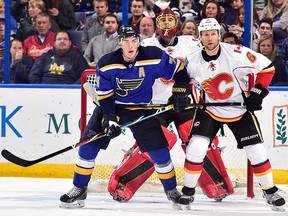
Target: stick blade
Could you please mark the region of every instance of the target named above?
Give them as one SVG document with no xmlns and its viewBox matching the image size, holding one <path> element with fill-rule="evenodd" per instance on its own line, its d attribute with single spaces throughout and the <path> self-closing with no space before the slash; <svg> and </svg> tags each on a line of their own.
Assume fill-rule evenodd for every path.
<svg viewBox="0 0 288 216">
<path fill-rule="evenodd" d="M 1 155 L 7 160 L 13 163 L 23 167 L 27 167 L 32 165 L 34 164 L 33 161 L 29 161 L 22 159 L 17 156 L 13 154 L 9 151 L 5 149 L 1 151 Z"/>
</svg>

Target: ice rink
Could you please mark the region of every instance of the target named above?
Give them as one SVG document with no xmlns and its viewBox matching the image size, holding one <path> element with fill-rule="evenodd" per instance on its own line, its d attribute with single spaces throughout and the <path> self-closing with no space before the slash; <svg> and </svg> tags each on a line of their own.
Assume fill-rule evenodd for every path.
<svg viewBox="0 0 288 216">
<path fill-rule="evenodd" d="M 260 190 L 256 188 L 256 197 L 253 199 L 246 198 L 243 189 L 237 189 L 237 195 L 231 195 L 221 202 L 218 203 L 197 192 L 196 197 L 191 210 L 187 211 L 181 211 L 173 209 L 170 202 L 166 198 L 164 193 L 137 192 L 133 198 L 127 203 L 121 203 L 114 201 L 107 192 L 90 192 L 86 201 L 86 206 L 81 209 L 63 209 L 59 208 L 59 196 L 66 192 L 72 187 L 72 179 L 52 179 L 30 178 L 8 178 L 0 177 L 0 212 L 1 216 L 83 216 L 115 216 L 119 215 L 128 216 L 147 216 L 191 215 L 235 216 L 241 215 L 252 216 L 288 215 L 288 204 L 285 205 L 287 211 L 283 212 L 273 212 L 261 196 Z M 281 194 L 288 200 L 288 185 L 278 185 L 281 190 Z"/>
</svg>

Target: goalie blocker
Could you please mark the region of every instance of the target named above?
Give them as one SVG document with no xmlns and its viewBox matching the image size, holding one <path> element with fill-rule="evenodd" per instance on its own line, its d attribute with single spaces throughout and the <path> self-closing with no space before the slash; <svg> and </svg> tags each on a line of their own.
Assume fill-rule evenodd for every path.
<svg viewBox="0 0 288 216">
<path fill-rule="evenodd" d="M 135 193 L 152 174 L 155 170 L 151 159 L 147 153 L 142 153 L 136 143 L 135 143 L 133 147 L 125 154 L 121 164 L 116 167 L 110 177 L 108 185 L 108 192 L 110 193 L 114 200 L 121 201 L 129 201 Z M 228 175 L 224 164 L 220 155 L 220 152 L 217 146 L 218 144 L 217 136 L 213 141 L 204 160 L 204 168 L 198 182 L 198 184 L 201 188 L 204 194 L 208 197 L 220 201 L 227 196 L 234 193 L 234 189 L 231 181 Z M 190 120 L 179 126 L 178 132 L 183 142 L 187 142 L 189 141 L 188 137 L 192 120 Z M 168 142 L 169 146 L 168 145 L 169 151 L 173 147 L 177 140 L 177 136 L 166 128 L 162 126 L 162 129 Z M 181 146 L 185 152 L 185 144 Z"/>
</svg>

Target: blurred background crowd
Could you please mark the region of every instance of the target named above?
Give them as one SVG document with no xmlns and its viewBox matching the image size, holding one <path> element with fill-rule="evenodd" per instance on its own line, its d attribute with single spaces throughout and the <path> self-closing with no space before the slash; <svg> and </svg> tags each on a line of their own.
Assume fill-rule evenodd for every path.
<svg viewBox="0 0 288 216">
<path fill-rule="evenodd" d="M 5 0 L 0 0 L 0 84 L 4 78 L 4 58 L 5 10 L 10 9 L 10 83 L 35 83 L 62 84 L 79 83 L 82 72 L 86 69 L 95 67 L 100 57 L 119 48 L 117 36 L 117 30 L 121 26 L 122 16 L 122 0 L 11 0 L 11 5 L 5 7 Z M 244 35 L 252 33 L 244 29 L 245 12 L 244 8 L 245 0 L 175 0 L 171 1 L 139 0 L 128 0 L 128 23 L 138 27 L 142 40 L 153 37 L 157 37 L 157 16 L 162 10 L 162 6 L 169 7 L 173 16 L 177 17 L 177 36 L 184 35 L 191 35 L 198 38 L 199 34 L 197 27 L 202 18 L 214 17 L 221 25 L 221 42 L 244 45 Z M 254 0 L 252 17 L 253 21 L 252 31 L 253 37 L 251 49 L 261 53 L 272 61 L 276 69 L 276 75 L 271 85 L 288 85 L 288 0 Z M 56 75 L 62 74 L 61 79 Z"/>
</svg>

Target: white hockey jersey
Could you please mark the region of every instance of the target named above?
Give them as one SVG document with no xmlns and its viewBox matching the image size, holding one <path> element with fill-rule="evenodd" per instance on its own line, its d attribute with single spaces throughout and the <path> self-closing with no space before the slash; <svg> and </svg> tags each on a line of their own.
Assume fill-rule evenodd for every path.
<svg viewBox="0 0 288 216">
<path fill-rule="evenodd" d="M 166 51 L 166 53 L 173 57 L 183 61 L 184 62 L 186 55 L 193 52 L 196 50 L 200 49 L 200 43 L 198 39 L 193 36 L 178 36 L 177 39 L 178 39 L 178 43 L 174 46 L 168 46 L 166 47 L 162 46 L 158 39 L 158 38 L 155 37 L 144 39 L 141 43 L 142 46 L 155 46 L 161 48 L 161 49 Z M 154 84 L 153 87 L 153 96 L 152 103 L 155 104 L 167 104 L 168 100 L 172 95 L 172 90 L 174 82 L 168 81 L 164 79 L 157 79 Z"/>
<path fill-rule="evenodd" d="M 187 56 L 185 63 L 189 76 L 192 80 L 192 83 L 205 92 L 204 102 L 210 103 L 217 102 L 244 102 L 242 92 L 248 92 L 248 75 L 253 74 L 264 73 L 273 71 L 274 67 L 266 68 L 271 64 L 270 60 L 261 54 L 257 53 L 250 49 L 239 45 L 232 45 L 224 43 L 220 43 L 221 51 L 220 56 L 215 60 L 208 62 L 203 59 L 202 51 L 197 51 Z M 206 110 L 213 119 L 225 122 L 232 122 L 238 120 L 246 111 L 245 107 L 226 106 L 226 107 L 206 107 Z"/>
</svg>

